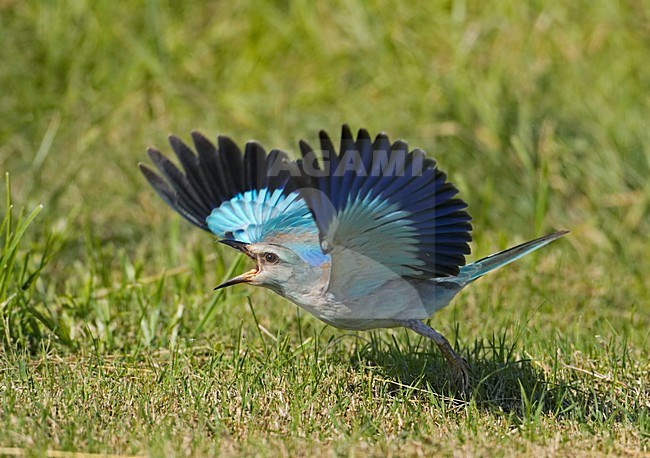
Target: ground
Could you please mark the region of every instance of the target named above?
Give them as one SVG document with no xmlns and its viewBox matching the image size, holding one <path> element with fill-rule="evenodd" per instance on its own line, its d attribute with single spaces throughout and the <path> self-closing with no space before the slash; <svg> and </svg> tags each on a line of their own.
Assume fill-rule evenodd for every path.
<svg viewBox="0 0 650 458">
<path fill-rule="evenodd" d="M 0 165 L 9 174 L 0 235 L 0 454 L 106 453 L 120 455 L 494 455 L 642 455 L 650 452 L 650 294 L 647 273 L 650 269 L 650 131 L 647 126 L 650 109 L 650 10 L 640 2 L 496 2 L 434 1 L 421 6 L 387 0 L 324 3 L 294 2 L 138 2 L 22 2 L 0 1 L 0 120 Z M 187 140 L 193 128 L 212 138 L 225 133 L 240 143 L 252 138 L 296 154 L 298 138 L 314 141 L 322 127 L 336 137 L 343 122 L 406 140 L 435 158 L 468 203 L 474 227 L 470 261 L 554 230 L 571 229 L 567 237 L 476 282 L 430 321 L 471 364 L 474 389 L 463 397 L 448 384 L 447 369 L 436 345 L 402 329 L 350 333 L 328 327 L 272 293 L 243 286 L 214 293 L 213 286 L 250 263 L 175 216 L 150 189 L 136 167 L 151 144 L 169 153 L 165 135 L 172 132 Z"/>
</svg>

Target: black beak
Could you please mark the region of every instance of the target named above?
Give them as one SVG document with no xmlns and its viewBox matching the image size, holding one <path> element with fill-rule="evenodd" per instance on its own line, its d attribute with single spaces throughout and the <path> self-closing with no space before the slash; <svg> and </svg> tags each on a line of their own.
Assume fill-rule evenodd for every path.
<svg viewBox="0 0 650 458">
<path fill-rule="evenodd" d="M 222 243 L 239 251 L 245 254 L 252 259 L 255 259 L 255 256 L 248 250 L 247 245 L 246 243 L 240 241 L 225 239 L 221 240 L 219 240 L 219 243 Z"/>
<path fill-rule="evenodd" d="M 254 279 L 259 272 L 256 267 L 255 268 L 243 274 L 228 280 L 215 287 L 214 290 L 217 290 L 226 287 L 241 283 L 247 283 Z"/>
<path fill-rule="evenodd" d="M 216 290 L 229 286 L 241 283 L 247 283 L 254 279 L 259 272 L 256 265 L 256 267 L 250 271 L 226 281 L 214 288 Z M 245 254 L 252 259 L 256 260 L 255 255 L 250 252 L 247 247 L 247 244 L 239 241 L 231 240 L 219 240 L 219 242 L 229 246 Z"/>
</svg>

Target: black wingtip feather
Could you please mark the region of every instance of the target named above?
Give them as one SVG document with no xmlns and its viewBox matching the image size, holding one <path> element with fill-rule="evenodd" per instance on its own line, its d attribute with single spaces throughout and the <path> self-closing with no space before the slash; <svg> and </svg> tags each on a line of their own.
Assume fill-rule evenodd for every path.
<svg viewBox="0 0 650 458">
<path fill-rule="evenodd" d="M 182 171 L 158 150 L 152 147 L 147 148 L 147 154 L 158 172 L 143 164 L 137 164 L 149 183 L 165 202 L 190 222 L 205 230 L 209 230 L 206 220 L 214 208 L 237 195 L 252 189 L 261 189 L 267 186 L 271 191 L 281 189 L 285 192 L 296 187 L 287 174 L 276 177 L 269 177 L 271 161 L 287 154 L 282 152 L 267 155 L 262 146 L 255 142 L 247 143 L 244 156 L 239 148 L 228 136 L 218 136 L 217 147 L 197 131 L 192 131 L 191 135 L 196 153 L 175 134 L 168 137 L 170 144 L 182 167 Z"/>
</svg>

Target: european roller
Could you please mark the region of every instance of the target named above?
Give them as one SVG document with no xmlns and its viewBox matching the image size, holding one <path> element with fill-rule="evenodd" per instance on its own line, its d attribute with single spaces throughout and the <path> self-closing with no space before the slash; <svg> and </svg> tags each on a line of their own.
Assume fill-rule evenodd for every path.
<svg viewBox="0 0 650 458">
<path fill-rule="evenodd" d="M 452 374 L 464 390 L 469 384 L 469 368 L 465 360 L 455 352 L 445 337 L 423 321 L 448 304 L 463 288 L 488 272 L 505 265 L 563 236 L 566 231 L 552 233 L 468 264 L 464 257 L 470 253 L 471 225 L 466 203 L 457 197 L 458 190 L 430 158 L 420 149 L 409 150 L 407 142 L 391 140 L 382 132 L 373 139 L 363 128 L 354 139 L 349 127 L 344 124 L 338 151 L 328 135 L 321 131 L 319 148 L 315 149 L 303 140 L 298 144 L 303 157 L 293 162 L 285 152 L 274 149 L 267 153 L 261 145 L 253 141 L 246 143 L 243 153 L 229 137 L 219 136 L 216 146 L 196 131 L 191 134 L 196 153 L 176 136 L 168 138 L 182 170 L 155 149 L 149 147 L 148 154 L 159 173 L 140 163 L 141 171 L 163 200 L 192 224 L 217 236 L 220 242 L 241 252 L 254 261 L 254 269 L 219 284 L 216 289 L 242 283 L 268 288 L 332 326 L 348 330 L 405 327 L 434 341 L 450 365 Z"/>
</svg>

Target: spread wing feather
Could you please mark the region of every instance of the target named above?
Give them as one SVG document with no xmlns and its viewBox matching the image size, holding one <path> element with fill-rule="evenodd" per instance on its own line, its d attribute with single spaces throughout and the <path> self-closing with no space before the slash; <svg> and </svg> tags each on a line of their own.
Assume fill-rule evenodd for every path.
<svg viewBox="0 0 650 458">
<path fill-rule="evenodd" d="M 321 163 L 313 168 L 321 172 L 310 178 L 312 189 L 303 192 L 303 196 L 312 212 L 319 231 L 322 250 L 332 256 L 332 276 L 329 288 L 348 288 L 362 294 L 394 277 L 427 278 L 458 275 L 460 266 L 465 265 L 465 255 L 470 252 L 469 246 L 471 225 L 465 202 L 455 197 L 459 191 L 438 168 L 435 161 L 426 157 L 424 152 L 418 149 L 410 151 L 404 141 L 391 142 L 385 134 L 378 134 L 373 141 L 367 131 L 362 129 L 355 140 L 348 126 L 343 125 L 340 147 L 337 153 L 329 136 L 324 131 L 319 134 Z M 303 156 L 302 171 L 306 163 L 313 163 L 316 152 L 304 141 L 299 144 Z M 347 280 L 354 276 L 355 286 Z"/>
<path fill-rule="evenodd" d="M 309 210 L 296 191 L 298 187 L 298 166 L 288 158 L 287 154 L 279 150 L 272 150 L 267 154 L 261 145 L 253 141 L 246 143 L 243 155 L 239 148 L 230 138 L 223 136 L 218 137 L 217 147 L 198 132 L 191 132 L 196 153 L 178 137 L 170 136 L 169 142 L 180 164 L 180 168 L 154 148 L 148 148 L 148 154 L 158 173 L 144 164 L 139 164 L 140 169 L 151 185 L 166 203 L 191 223 L 222 238 L 240 237 L 245 242 L 261 241 L 271 231 L 295 230 L 313 224 Z"/>
</svg>

